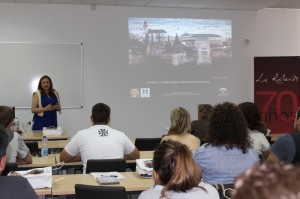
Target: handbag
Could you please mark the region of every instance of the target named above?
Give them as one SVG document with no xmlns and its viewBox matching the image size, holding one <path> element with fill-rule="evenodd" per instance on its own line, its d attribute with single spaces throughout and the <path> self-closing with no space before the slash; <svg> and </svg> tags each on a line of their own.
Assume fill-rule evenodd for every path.
<svg viewBox="0 0 300 199">
<path fill-rule="evenodd" d="M 51 188 L 52 186 L 52 167 L 47 167 L 43 168 L 36 168 L 28 170 L 22 171 L 17 171 L 9 173 L 8 175 L 18 175 L 23 177 L 27 179 L 33 188 L 33 189 L 46 188 Z"/>
</svg>

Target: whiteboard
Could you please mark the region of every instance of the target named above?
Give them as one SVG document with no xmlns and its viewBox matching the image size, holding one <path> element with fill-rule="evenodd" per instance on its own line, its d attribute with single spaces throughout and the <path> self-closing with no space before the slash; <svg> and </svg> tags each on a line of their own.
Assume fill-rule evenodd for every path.
<svg viewBox="0 0 300 199">
<path fill-rule="evenodd" d="M 37 89 L 39 79 L 44 75 L 48 75 L 52 80 L 53 86 L 58 92 L 60 96 L 61 104 L 62 108 L 82 108 L 83 100 L 82 71 L 82 43 L 0 43 L 0 67 L 1 81 L 0 88 L 1 92 L 0 103 L 1 105 L 14 106 L 18 109 L 27 108 L 31 108 L 32 96 L 33 92 Z"/>
</svg>

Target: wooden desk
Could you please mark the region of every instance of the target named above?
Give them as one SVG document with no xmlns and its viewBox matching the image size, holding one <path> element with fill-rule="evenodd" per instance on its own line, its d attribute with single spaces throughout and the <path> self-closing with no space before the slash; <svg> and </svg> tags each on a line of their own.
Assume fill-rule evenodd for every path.
<svg viewBox="0 0 300 199">
<path fill-rule="evenodd" d="M 51 166 L 55 164 L 56 164 L 56 159 L 54 154 L 49 154 L 47 158 L 39 157 L 32 157 L 32 164 L 30 164 L 18 165 L 18 168 L 25 169 L 25 168 L 27 169 L 39 167 L 44 167 Z"/>
<path fill-rule="evenodd" d="M 140 151 L 140 159 L 152 159 L 153 157 L 153 151 Z M 77 161 L 79 162 L 72 162 L 64 163 L 65 166 L 77 166 L 82 165 L 82 161 Z M 130 165 L 135 164 L 136 164 L 136 160 L 126 160 L 126 164 Z M 56 158 L 56 162 L 60 162 L 59 158 L 60 154 L 54 154 Z"/>
<path fill-rule="evenodd" d="M 154 151 L 140 151 L 140 159 L 153 159 Z M 129 164 L 135 164 L 136 162 L 136 160 L 126 160 L 126 163 Z"/>
<path fill-rule="evenodd" d="M 38 196 L 49 195 L 53 194 L 52 193 L 52 189 L 50 188 L 43 188 L 41 189 L 36 189 L 34 190 Z"/>
<path fill-rule="evenodd" d="M 22 135 L 21 136 L 24 141 L 41 141 L 43 136 L 43 131 L 41 130 L 42 131 L 38 131 L 28 132 Z M 69 134 L 64 129 L 62 135 L 55 135 L 47 136 L 47 139 L 50 140 L 68 140 L 69 138 Z"/>
<path fill-rule="evenodd" d="M 48 148 L 51 149 L 62 149 L 66 146 L 69 141 L 70 140 L 49 140 L 48 143 Z M 41 149 L 42 147 L 42 141 L 38 141 L 38 148 Z"/>
<path fill-rule="evenodd" d="M 100 186 L 90 174 L 75 174 L 73 175 L 54 175 L 53 178 L 52 194 L 53 196 L 60 195 L 74 195 L 75 193 L 75 184 L 80 184 L 95 185 Z M 127 179 L 124 179 L 120 180 L 120 184 L 112 185 L 105 185 L 108 186 L 124 186 L 127 192 L 130 192 L 147 190 L 153 186 L 153 180 L 151 179 L 143 179 L 135 172 L 119 172 Z"/>
<path fill-rule="evenodd" d="M 271 141 L 274 142 L 282 135 L 284 134 L 269 134 L 270 137 L 271 135 Z"/>
<path fill-rule="evenodd" d="M 59 140 L 55 141 L 57 142 L 57 148 L 60 149 L 64 149 L 66 145 L 67 145 L 70 140 Z"/>
</svg>

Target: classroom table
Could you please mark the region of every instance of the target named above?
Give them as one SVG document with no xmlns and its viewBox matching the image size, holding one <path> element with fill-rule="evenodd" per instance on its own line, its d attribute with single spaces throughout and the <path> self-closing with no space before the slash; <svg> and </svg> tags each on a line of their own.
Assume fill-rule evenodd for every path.
<svg viewBox="0 0 300 199">
<path fill-rule="evenodd" d="M 46 157 L 39 157 L 33 156 L 32 159 L 32 163 L 30 164 L 26 164 L 18 165 L 18 168 L 20 168 L 24 170 L 25 169 L 35 168 L 39 167 L 43 167 L 52 166 L 56 164 L 56 159 L 55 154 L 49 154 L 48 157 L 44 158 Z"/>
<path fill-rule="evenodd" d="M 274 142 L 282 135 L 284 134 L 269 134 L 270 138 L 271 136 L 271 141 Z"/>
<path fill-rule="evenodd" d="M 154 151 L 140 151 L 140 158 L 138 159 L 153 159 Z M 136 162 L 136 160 L 126 160 L 126 164 L 135 164 Z"/>
<path fill-rule="evenodd" d="M 43 137 L 43 131 L 41 130 L 37 131 L 35 131 L 23 133 L 21 136 L 24 141 L 41 141 Z M 68 140 L 69 138 L 69 133 L 66 131 L 64 129 L 62 135 L 48 135 L 47 138 L 49 140 Z"/>
<path fill-rule="evenodd" d="M 51 149 L 63 149 L 67 144 L 70 140 L 48 140 L 48 148 Z M 38 148 L 41 149 L 42 147 L 42 141 L 38 141 Z"/>
<path fill-rule="evenodd" d="M 153 157 L 153 151 L 140 151 L 140 159 L 152 159 Z M 64 165 L 70 167 L 74 166 L 78 166 L 82 165 L 82 161 L 78 161 L 76 162 L 72 162 L 64 163 Z M 131 165 L 136 164 L 136 160 L 126 160 L 126 164 L 129 165 Z M 60 157 L 59 159 L 60 154 L 54 154 L 56 158 L 56 161 L 57 163 L 60 162 Z"/>
<path fill-rule="evenodd" d="M 92 176 L 91 174 L 73 174 L 69 175 L 59 175 L 53 176 L 53 180 L 52 193 L 53 196 L 64 195 L 74 195 L 75 193 L 75 184 L 83 184 L 99 186 L 99 185 L 96 181 Z M 111 185 L 104 185 L 107 186 L 124 186 L 127 192 L 139 192 L 141 191 L 150 189 L 153 185 L 153 179 L 144 179 L 139 176 L 136 172 L 121 172 L 119 173 L 127 179 L 123 179 L 119 180 L 121 184 Z"/>
<path fill-rule="evenodd" d="M 50 188 L 43 188 L 39 189 L 34 189 L 34 190 L 38 196 L 51 195 L 52 193 L 52 189 Z"/>
</svg>

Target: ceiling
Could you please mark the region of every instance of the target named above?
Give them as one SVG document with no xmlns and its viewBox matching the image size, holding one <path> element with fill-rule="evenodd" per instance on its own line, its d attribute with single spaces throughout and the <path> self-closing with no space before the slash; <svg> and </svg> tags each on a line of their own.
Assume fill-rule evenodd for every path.
<svg viewBox="0 0 300 199">
<path fill-rule="evenodd" d="M 142 7 L 152 7 L 175 8 L 185 8 L 208 9 L 235 10 L 240 10 L 257 11 L 266 8 L 283 8 L 300 9 L 300 0 L 0 0 L 0 2 L 21 3 L 26 3 L 49 4 L 67 4 L 88 5 L 92 5 L 119 6 Z"/>
</svg>

